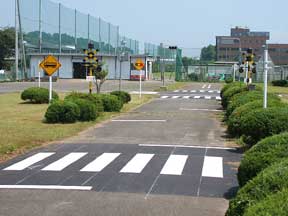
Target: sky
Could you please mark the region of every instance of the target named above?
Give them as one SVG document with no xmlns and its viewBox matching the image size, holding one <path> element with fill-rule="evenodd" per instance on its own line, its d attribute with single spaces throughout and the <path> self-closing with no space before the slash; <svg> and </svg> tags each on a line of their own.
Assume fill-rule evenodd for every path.
<svg viewBox="0 0 288 216">
<path fill-rule="evenodd" d="M 184 55 L 193 56 L 198 56 L 202 47 L 215 43 L 215 36 L 230 35 L 230 28 L 237 26 L 248 27 L 253 31 L 270 31 L 270 39 L 269 43 L 288 43 L 288 15 L 287 11 L 288 5 L 288 0 L 252 0 L 203 0 L 199 1 L 191 0 L 147 0 L 143 1 L 127 0 L 60 0 L 52 0 L 52 1 L 61 3 L 67 7 L 79 10 L 84 13 L 88 13 L 95 17 L 99 17 L 115 25 L 120 26 L 120 33 L 131 38 L 136 39 L 142 42 L 150 42 L 155 44 L 164 43 L 165 46 L 174 45 L 183 48 Z M 14 0 L 0 0 L 1 5 L 0 22 L 0 26 L 14 25 Z"/>
</svg>

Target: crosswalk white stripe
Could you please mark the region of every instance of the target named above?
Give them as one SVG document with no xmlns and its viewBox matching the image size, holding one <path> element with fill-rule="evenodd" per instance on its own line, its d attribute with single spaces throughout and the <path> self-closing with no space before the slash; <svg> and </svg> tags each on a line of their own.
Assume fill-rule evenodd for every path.
<svg viewBox="0 0 288 216">
<path fill-rule="evenodd" d="M 206 84 L 205 83 L 202 87 L 202 88 L 206 88 Z"/>
<path fill-rule="evenodd" d="M 200 96 L 194 96 L 194 99 L 200 99 L 202 97 Z"/>
<path fill-rule="evenodd" d="M 211 157 L 205 156 L 204 161 L 202 172 L 202 176 L 205 177 L 210 177 L 223 178 L 223 158 L 221 157 Z"/>
<path fill-rule="evenodd" d="M 220 92 L 222 91 L 217 91 L 218 94 L 222 93 Z"/>
<path fill-rule="evenodd" d="M 76 153 L 71 153 L 58 160 L 42 169 L 44 171 L 60 171 L 64 169 L 65 168 L 78 160 L 87 154 L 87 153 L 78 152 Z"/>
<path fill-rule="evenodd" d="M 169 97 L 170 96 L 161 96 L 162 99 L 165 99 Z"/>
<path fill-rule="evenodd" d="M 184 99 L 189 99 L 191 97 L 189 96 L 183 96 Z"/>
<path fill-rule="evenodd" d="M 217 95 L 216 100 L 222 100 L 222 99 L 219 95 L 218 97 Z"/>
<path fill-rule="evenodd" d="M 181 90 L 176 90 L 173 92 L 177 93 Z"/>
<path fill-rule="evenodd" d="M 181 92 L 186 93 L 188 92 L 188 90 L 184 90 Z"/>
<path fill-rule="evenodd" d="M 211 90 L 207 92 L 212 93 L 215 91 Z"/>
<path fill-rule="evenodd" d="M 206 91 L 204 90 L 200 90 L 200 93 L 204 93 Z"/>
<path fill-rule="evenodd" d="M 211 87 L 211 85 L 208 85 L 208 89 L 212 88 Z"/>
<path fill-rule="evenodd" d="M 211 96 L 205 96 L 205 100 L 206 99 L 210 100 L 211 98 Z"/>
<path fill-rule="evenodd" d="M 120 172 L 123 173 L 141 173 L 142 171 L 152 158 L 153 158 L 154 154 L 144 154 L 138 153 L 122 168 Z"/>
<path fill-rule="evenodd" d="M 196 93 L 198 91 L 194 90 L 189 91 L 192 93 Z"/>
<path fill-rule="evenodd" d="M 172 96 L 172 99 L 176 99 L 180 97 L 181 96 Z"/>
<path fill-rule="evenodd" d="M 181 175 L 185 165 L 188 158 L 188 156 L 186 155 L 170 155 L 164 166 L 161 171 L 160 174 L 165 175 Z"/>
<path fill-rule="evenodd" d="M 80 171 L 85 172 L 99 172 L 101 171 L 113 161 L 122 153 L 104 153 L 98 157 L 90 163 L 80 170 Z"/>
<path fill-rule="evenodd" d="M 13 170 L 17 171 L 19 170 L 23 170 L 36 163 L 56 153 L 49 152 L 45 152 L 43 153 L 38 153 L 17 163 L 14 164 L 4 169 L 5 170 Z"/>
</svg>

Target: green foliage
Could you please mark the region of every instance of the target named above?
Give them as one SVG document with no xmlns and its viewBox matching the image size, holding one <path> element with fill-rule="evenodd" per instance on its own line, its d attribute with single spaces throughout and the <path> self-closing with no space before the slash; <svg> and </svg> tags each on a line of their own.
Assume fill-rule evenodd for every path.
<svg viewBox="0 0 288 216">
<path fill-rule="evenodd" d="M 257 90 L 255 91 L 245 91 L 237 94 L 232 97 L 230 102 L 227 108 L 226 113 L 226 117 L 229 118 L 229 117 L 235 109 L 245 104 L 256 100 L 263 99 L 263 94 L 261 91 L 257 91 Z M 268 100 L 278 100 L 280 103 L 280 98 L 274 94 L 269 94 L 268 96 Z"/>
<path fill-rule="evenodd" d="M 117 96 L 120 100 L 122 100 L 123 103 L 129 103 L 131 100 L 131 95 L 128 93 L 124 91 L 114 91 L 109 94 Z"/>
<path fill-rule="evenodd" d="M 94 72 L 95 76 L 95 82 L 98 95 L 99 94 L 101 90 L 101 86 L 103 85 L 106 80 L 106 78 L 109 72 L 107 71 L 109 70 L 103 70 L 103 69 L 99 72 L 96 71 Z"/>
<path fill-rule="evenodd" d="M 241 136 L 242 132 L 242 123 L 243 119 L 242 118 L 250 112 L 254 110 L 263 108 L 263 99 L 259 99 L 261 100 L 256 100 L 245 104 L 240 106 L 234 110 L 227 120 L 228 130 L 229 134 L 233 136 Z M 268 99 L 268 104 L 267 102 L 268 107 L 282 107 L 286 105 L 277 99 Z"/>
<path fill-rule="evenodd" d="M 207 47 L 202 48 L 201 52 L 200 61 L 211 62 L 217 61 L 216 60 L 216 46 L 212 45 L 210 45 Z"/>
<path fill-rule="evenodd" d="M 120 112 L 123 106 L 123 102 L 116 96 L 114 95 L 102 94 L 100 95 L 103 103 L 105 113 L 106 112 Z"/>
<path fill-rule="evenodd" d="M 77 99 L 73 100 L 73 103 L 77 104 L 80 110 L 80 115 L 78 119 L 78 120 L 83 121 L 94 121 L 99 115 L 100 114 L 96 112 L 96 107 L 91 101 L 83 99 Z"/>
<path fill-rule="evenodd" d="M 238 179 L 240 186 L 244 185 L 253 178 L 260 172 L 272 164 L 279 161 L 284 158 L 288 158 L 288 133 L 272 136 L 260 141 L 248 151 L 246 152 L 238 170 Z"/>
<path fill-rule="evenodd" d="M 285 87 L 288 86 L 288 81 L 286 80 L 274 80 L 273 82 L 272 80 L 272 85 L 275 86 Z"/>
<path fill-rule="evenodd" d="M 78 106 L 78 105 L 69 101 L 55 101 L 57 102 L 53 102 L 48 108 L 45 114 L 46 122 L 49 123 L 73 123 L 77 121 L 79 119 L 80 115 L 80 110 Z"/>
<path fill-rule="evenodd" d="M 21 93 L 21 99 L 25 101 L 30 101 L 30 103 L 38 104 L 49 103 L 49 90 L 45 88 L 32 87 L 25 90 Z M 55 100 L 57 100 L 59 97 L 57 93 L 53 91 L 52 92 L 52 98 Z"/>
<path fill-rule="evenodd" d="M 225 83 L 227 83 L 228 84 L 233 82 L 233 78 L 231 77 L 229 77 L 225 79 Z"/>
<path fill-rule="evenodd" d="M 81 93 L 75 92 L 71 92 L 67 97 L 66 95 L 65 100 L 73 101 L 79 99 L 83 99 L 92 102 L 95 106 L 97 114 L 98 113 L 100 113 L 104 111 L 104 109 L 102 99 L 99 95 L 95 94 Z"/>
<path fill-rule="evenodd" d="M 199 79 L 200 79 L 198 74 L 194 73 L 190 73 L 192 74 L 188 74 L 188 80 L 193 81 L 199 81 Z"/>
<path fill-rule="evenodd" d="M 225 85 L 224 86 L 221 90 L 220 95 L 222 97 L 225 91 L 229 89 L 230 88 L 234 87 L 235 86 L 240 86 L 238 87 L 245 86 L 241 83 L 237 82 L 233 82 Z"/>
<path fill-rule="evenodd" d="M 248 208 L 244 215 L 245 216 L 287 216 L 288 212 L 288 190 L 284 188 L 284 190 L 273 195 L 269 196 L 265 199 Z"/>
<path fill-rule="evenodd" d="M 242 216 L 248 208 L 263 200 L 270 195 L 274 194 L 288 187 L 288 159 L 286 159 L 269 167 L 261 172 L 254 178 L 250 181 L 243 187 L 239 190 L 236 197 L 230 201 L 228 211 L 226 212 L 226 216 Z"/>
<path fill-rule="evenodd" d="M 281 133 L 282 132 L 287 131 L 288 127 L 288 107 L 271 107 L 273 108 L 262 109 L 258 109 L 250 112 L 246 115 L 242 117 L 241 129 L 243 133 L 244 142 L 248 144 L 248 145 L 252 145 L 256 143 L 260 140 L 266 137 Z"/>
<path fill-rule="evenodd" d="M 11 57 L 13 55 L 15 47 L 15 32 L 14 28 L 3 28 L 5 29 L 0 29 L 0 69 L 10 69 L 8 63 L 3 59 Z"/>
<path fill-rule="evenodd" d="M 232 97 L 237 94 L 244 91 L 248 91 L 247 87 L 245 86 L 233 86 L 229 88 L 224 92 L 223 91 L 222 98 L 222 105 L 224 109 L 226 109 Z"/>
</svg>

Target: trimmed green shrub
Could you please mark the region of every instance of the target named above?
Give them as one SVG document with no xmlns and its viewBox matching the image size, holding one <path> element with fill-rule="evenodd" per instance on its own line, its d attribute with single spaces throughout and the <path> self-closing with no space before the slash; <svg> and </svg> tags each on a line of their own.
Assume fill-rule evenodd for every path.
<svg viewBox="0 0 288 216">
<path fill-rule="evenodd" d="M 288 86 L 288 81 L 286 80 L 275 80 L 273 81 L 272 82 L 273 87 L 274 86 L 278 86 L 283 87 Z"/>
<path fill-rule="evenodd" d="M 263 99 L 259 100 L 258 100 L 247 103 L 235 109 L 229 117 L 227 121 L 228 129 L 228 133 L 234 137 L 241 136 L 242 132 L 242 120 L 243 116 L 247 115 L 248 113 L 257 109 L 259 109 L 263 108 Z M 283 107 L 287 105 L 283 103 L 277 99 L 268 99 L 267 105 L 269 106 L 267 107 Z"/>
<path fill-rule="evenodd" d="M 225 83 L 227 83 L 228 84 L 233 82 L 233 78 L 231 77 L 229 77 L 225 79 Z"/>
<path fill-rule="evenodd" d="M 235 86 L 243 86 L 243 84 L 238 82 L 233 82 L 225 85 L 224 86 L 221 90 L 220 95 L 222 97 L 225 91 L 226 91 L 230 88 L 234 87 Z"/>
<path fill-rule="evenodd" d="M 239 190 L 236 197 L 229 202 L 229 208 L 226 213 L 226 216 L 242 216 L 248 208 L 263 200 L 270 195 L 274 194 L 288 187 L 288 158 L 278 163 L 274 164 L 261 172 L 254 178 L 250 181 L 243 187 Z"/>
<path fill-rule="evenodd" d="M 254 205 L 248 208 L 244 215 L 245 216 L 287 216 L 288 214 L 288 190 L 284 188 L 284 190 L 268 197 L 262 201 L 257 203 Z"/>
<path fill-rule="evenodd" d="M 74 100 L 81 99 L 87 100 L 91 102 L 95 105 L 96 109 L 96 112 L 99 113 L 103 112 L 104 110 L 102 99 L 98 94 L 91 94 L 85 93 L 73 92 L 64 98 L 66 99 L 64 100 L 68 100 L 73 102 Z"/>
<path fill-rule="evenodd" d="M 247 91 L 243 92 L 236 94 L 231 98 L 230 102 L 227 107 L 226 112 L 226 118 L 230 118 L 229 117 L 231 114 L 236 108 L 241 106 L 245 104 L 256 100 L 263 99 L 263 93 L 259 91 Z M 271 96 L 270 98 L 274 97 L 277 98 L 279 97 L 275 96 Z M 280 102 L 280 99 L 279 100 Z"/>
<path fill-rule="evenodd" d="M 83 121 L 94 121 L 99 115 L 96 110 L 96 106 L 90 101 L 83 99 L 77 99 L 73 100 L 73 103 L 77 104 L 80 110 L 80 115 L 78 120 Z"/>
<path fill-rule="evenodd" d="M 38 104 L 49 103 L 49 90 L 45 88 L 33 87 L 32 87 L 25 90 L 21 93 L 21 99 L 25 101 L 30 101 L 30 103 Z M 59 97 L 57 93 L 53 91 L 52 92 L 52 99 L 57 100 Z"/>
<path fill-rule="evenodd" d="M 288 127 L 288 107 L 271 107 L 273 108 L 262 109 L 258 109 L 250 112 L 243 116 L 241 125 L 241 129 L 243 133 L 244 143 L 245 141 L 248 145 L 252 145 L 256 143 L 260 140 L 266 137 L 281 133 L 282 132 L 287 131 Z"/>
<path fill-rule="evenodd" d="M 222 96 L 222 105 L 224 109 L 226 109 L 231 98 L 235 95 L 239 93 L 244 91 L 248 91 L 247 87 L 245 86 L 239 87 L 241 86 L 234 86 L 230 88 L 225 91 Z"/>
<path fill-rule="evenodd" d="M 279 161 L 284 158 L 288 158 L 288 133 L 272 136 L 260 141 L 248 151 L 246 153 L 238 169 L 238 181 L 240 186 L 245 185 L 248 181 L 256 176 L 260 172 L 272 164 Z"/>
<path fill-rule="evenodd" d="M 109 94 L 114 95 L 116 96 L 124 102 L 122 103 L 129 103 L 131 100 L 131 95 L 129 93 L 122 91 L 114 91 Z"/>
<path fill-rule="evenodd" d="M 78 105 L 69 101 L 55 101 L 49 106 L 45 114 L 46 122 L 49 123 L 73 123 L 77 121 L 78 118 L 79 120 L 80 114 L 80 110 L 78 106 Z"/>
<path fill-rule="evenodd" d="M 123 104 L 122 100 L 121 100 L 116 96 L 114 95 L 102 94 L 100 95 L 103 103 L 105 113 L 106 112 L 120 112 L 123 106 Z"/>
</svg>

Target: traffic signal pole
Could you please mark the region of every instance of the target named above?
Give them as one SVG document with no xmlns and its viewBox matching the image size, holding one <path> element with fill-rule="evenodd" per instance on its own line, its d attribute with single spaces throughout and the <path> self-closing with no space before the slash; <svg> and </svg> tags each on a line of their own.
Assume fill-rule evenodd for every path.
<svg viewBox="0 0 288 216">
<path fill-rule="evenodd" d="M 89 83 L 89 94 L 93 94 L 92 93 L 93 84 L 91 80 Z M 93 70 L 91 66 L 90 65 L 89 72 L 89 76 L 93 76 Z"/>
</svg>

